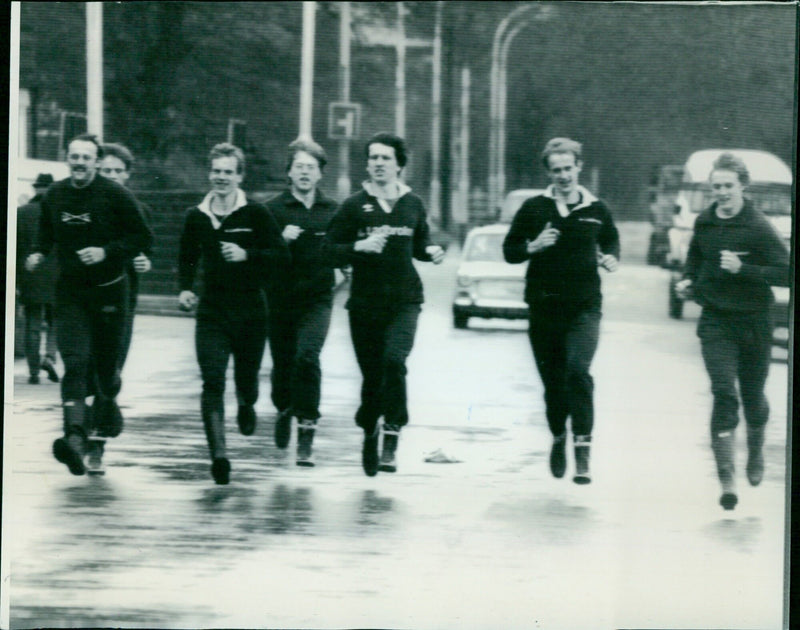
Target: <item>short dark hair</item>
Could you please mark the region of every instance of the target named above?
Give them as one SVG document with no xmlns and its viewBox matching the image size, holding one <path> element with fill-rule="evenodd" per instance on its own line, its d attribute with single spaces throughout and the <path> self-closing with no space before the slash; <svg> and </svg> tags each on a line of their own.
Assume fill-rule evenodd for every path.
<svg viewBox="0 0 800 630">
<path fill-rule="evenodd" d="M 102 145 L 103 157 L 110 156 L 116 157 L 125 164 L 126 170 L 131 171 L 134 161 L 134 156 L 127 147 L 119 143 L 106 143 Z"/>
<path fill-rule="evenodd" d="M 327 163 L 327 157 L 323 148 L 314 141 L 305 139 L 299 139 L 292 142 L 288 148 L 287 165 L 286 170 L 290 171 L 296 155 L 300 152 L 304 152 L 315 158 L 321 171 L 322 171 Z"/>
<path fill-rule="evenodd" d="M 369 155 L 369 149 L 371 145 L 377 143 L 392 147 L 395 152 L 396 161 L 401 168 L 405 166 L 407 162 L 407 148 L 404 139 L 396 135 L 386 132 L 382 132 L 374 135 L 365 143 L 365 154 L 368 159 Z"/>
<path fill-rule="evenodd" d="M 747 186 L 750 182 L 750 174 L 743 160 L 729 152 L 724 152 L 713 162 L 711 171 L 709 177 L 714 171 L 721 170 L 731 171 L 737 174 L 739 181 L 743 186 Z"/>
<path fill-rule="evenodd" d="M 67 145 L 68 148 L 70 144 L 76 141 L 89 142 L 93 143 L 97 148 L 97 159 L 103 157 L 103 146 L 100 141 L 96 134 L 84 133 L 79 135 L 72 138 Z"/>
<path fill-rule="evenodd" d="M 243 152 L 239 147 L 227 142 L 223 142 L 215 145 L 211 150 L 209 156 L 209 162 L 211 163 L 215 159 L 226 157 L 235 157 L 237 160 L 237 173 L 243 173 L 245 166 L 245 157 Z"/>
<path fill-rule="evenodd" d="M 542 153 L 542 162 L 546 169 L 549 169 L 549 159 L 550 155 L 558 153 L 573 153 L 576 163 L 582 159 L 582 144 L 569 138 L 557 137 L 548 141 Z"/>
</svg>

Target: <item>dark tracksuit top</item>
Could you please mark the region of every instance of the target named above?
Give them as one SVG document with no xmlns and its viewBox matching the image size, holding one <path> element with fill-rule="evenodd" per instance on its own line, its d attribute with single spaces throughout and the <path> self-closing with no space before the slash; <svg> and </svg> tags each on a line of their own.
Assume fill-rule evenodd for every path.
<svg viewBox="0 0 800 630">
<path fill-rule="evenodd" d="M 333 267 L 323 258 L 321 248 L 328 226 L 337 209 L 337 204 L 317 190 L 312 208 L 308 208 L 292 194 L 291 190 L 286 190 L 268 202 L 267 208 L 276 220 L 281 231 L 288 225 L 297 225 L 304 231 L 288 245 L 292 261 L 273 270 L 267 285 L 270 326 L 269 344 L 273 362 L 271 374 L 271 398 L 276 408 L 281 411 L 291 408 L 292 414 L 299 418 L 316 420 L 320 417 L 319 406 L 321 394 L 321 367 L 319 358 L 329 330 L 333 298 L 334 274 Z"/>
<path fill-rule="evenodd" d="M 96 176 L 90 184 L 82 188 L 75 188 L 68 179 L 57 182 L 48 191 L 42 201 L 38 251 L 47 254 L 56 245 L 60 274 L 59 283 L 71 289 L 89 288 L 109 283 L 123 275 L 130 260 L 140 252 L 149 248 L 152 242 L 152 235 L 140 213 L 135 198 L 121 186 L 100 176 Z M 104 247 L 106 255 L 104 260 L 91 266 L 81 263 L 76 251 L 90 246 Z"/>
<path fill-rule="evenodd" d="M 135 269 L 132 259 L 127 268 L 130 285 L 130 297 L 132 308 L 136 305 L 139 288 L 139 274 Z M 149 206 L 138 201 L 138 207 L 145 223 L 149 228 L 152 218 L 152 212 Z M 148 248 L 137 253 L 135 257 L 142 253 L 148 257 L 152 257 L 152 247 Z"/>
<path fill-rule="evenodd" d="M 769 409 L 764 390 L 771 360 L 772 322 L 770 307 L 774 299 L 770 285 L 789 285 L 789 255 L 780 238 L 764 215 L 754 209 L 750 201 L 746 200 L 738 215 L 725 219 L 716 216 L 715 203 L 697 217 L 683 277 L 692 280 L 695 299 L 703 308 L 697 327 L 704 363 L 709 376 L 714 399 L 710 427 L 713 436 L 735 429 L 739 421 L 739 397 L 747 424 L 754 427 L 762 426 L 768 421 Z M 721 250 L 738 251 L 742 266 L 737 274 L 720 269 Z"/>
<path fill-rule="evenodd" d="M 406 185 L 400 185 L 400 196 L 389 212 L 381 205 L 386 203 L 368 192 L 370 184 L 366 183 L 363 190 L 345 200 L 329 227 L 324 248 L 332 263 L 338 266 L 352 263 L 353 271 L 351 291 L 348 304 L 351 334 L 356 355 L 363 378 L 361 390 L 361 404 L 356 414 L 356 424 L 369 433 L 373 431 L 380 416 L 384 416 L 386 424 L 401 427 L 408 423 L 405 362 L 412 349 L 420 306 L 424 299 L 421 280 L 413 264 L 413 258 L 428 262 L 432 258 L 425 250 L 431 243 L 423 202 Z M 381 254 L 354 251 L 354 242 L 367 237 L 374 232 L 383 232 L 389 236 Z"/>
<path fill-rule="evenodd" d="M 203 264 L 203 282 L 202 297 L 209 300 L 236 300 L 249 298 L 260 293 L 268 276 L 270 266 L 288 261 L 288 251 L 275 220 L 261 204 L 245 203 L 220 220 L 206 208 L 196 207 L 187 210 L 180 246 L 178 264 L 179 286 L 181 291 L 193 289 L 201 257 Z M 226 262 L 221 253 L 221 242 L 233 242 L 247 251 L 247 259 L 240 262 Z"/>
<path fill-rule="evenodd" d="M 115 399 L 121 387 L 119 371 L 127 313 L 128 290 L 126 268 L 131 258 L 151 246 L 152 234 L 141 217 L 134 197 L 121 186 L 100 176 L 96 176 L 86 187 L 76 189 L 68 179 L 57 182 L 48 191 L 42 201 L 38 251 L 47 254 L 55 245 L 60 273 L 56 290 L 58 347 L 66 366 L 61 391 L 63 400 L 80 400 L 92 393 Z M 81 262 L 76 251 L 90 246 L 101 247 L 106 251 L 104 261 L 87 266 Z M 96 378 L 90 378 L 90 364 Z M 80 426 L 81 431 L 88 432 L 87 426 Z M 82 424 L 85 418 L 75 422 Z"/>
<path fill-rule="evenodd" d="M 694 232 L 687 257 L 684 278 L 692 279 L 695 298 L 701 306 L 725 313 L 748 313 L 767 312 L 774 299 L 770 286 L 789 286 L 789 255 L 783 243 L 768 219 L 754 208 L 749 200 L 745 199 L 745 203 L 739 214 L 727 219 L 718 218 L 715 203 L 699 215 L 694 226 Z M 742 266 L 738 274 L 734 274 L 720 269 L 721 250 L 748 253 L 740 255 Z"/>
<path fill-rule="evenodd" d="M 333 268 L 322 256 L 322 244 L 327 228 L 337 209 L 337 203 L 318 190 L 312 207 L 308 208 L 292 194 L 289 189 L 269 201 L 266 206 L 275 220 L 281 232 L 288 225 L 296 225 L 304 230 L 298 237 L 288 245 L 291 258 L 286 264 L 276 267 L 268 279 L 267 292 L 270 309 L 301 307 L 320 301 L 331 303 L 335 278 Z"/>
<path fill-rule="evenodd" d="M 572 417 L 572 430 L 575 435 L 591 436 L 594 421 L 593 380 L 589 370 L 599 339 L 600 308 L 602 300 L 598 270 L 598 252 L 620 257 L 619 235 L 607 207 L 583 187 L 579 187 L 580 202 L 563 217 L 551 185 L 546 194 L 525 201 L 514 218 L 503 245 L 505 259 L 512 264 L 528 261 L 525 298 L 530 306 L 529 337 L 537 367 L 545 388 L 546 415 L 552 435 L 563 435 L 568 415 Z M 561 233 L 554 246 L 533 254 L 527 252 L 527 243 L 536 239 L 548 222 Z"/>
<path fill-rule="evenodd" d="M 525 201 L 514 218 L 503 245 L 504 257 L 508 263 L 519 263 L 529 261 L 526 277 L 525 299 L 530 305 L 544 298 L 551 298 L 568 303 L 587 303 L 600 298 L 600 280 L 597 261 L 598 251 L 620 258 L 619 236 L 610 213 L 604 203 L 590 194 L 585 189 L 581 189 L 583 200 L 566 217 L 562 217 L 552 196 L 541 195 Z M 557 242 L 551 247 L 533 254 L 527 252 L 527 243 L 536 239 L 548 222 L 561 232 Z"/>
<path fill-rule="evenodd" d="M 424 300 L 421 280 L 412 262 L 412 257 L 424 262 L 432 260 L 426 249 L 430 244 L 430 232 L 423 203 L 420 198 L 405 187 L 406 192 L 399 198 L 390 213 L 385 212 L 377 198 L 363 189 L 345 200 L 329 226 L 323 249 L 330 264 L 337 266 L 353 265 L 352 286 L 347 309 L 388 309 L 407 304 L 421 304 Z M 354 251 L 354 242 L 365 238 L 374 232 L 383 232 L 389 235 L 385 248 L 380 254 Z"/>
</svg>

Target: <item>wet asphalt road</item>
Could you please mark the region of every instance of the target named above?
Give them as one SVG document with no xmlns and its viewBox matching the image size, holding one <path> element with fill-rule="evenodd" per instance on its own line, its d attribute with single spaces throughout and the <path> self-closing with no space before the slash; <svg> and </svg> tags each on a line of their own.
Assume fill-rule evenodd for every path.
<svg viewBox="0 0 800 630">
<path fill-rule="evenodd" d="M 199 376 L 193 349 L 193 319 L 139 316 L 120 401 L 126 417 L 125 433 L 107 445 L 105 477 L 73 477 L 49 452 L 61 425 L 57 385 L 28 386 L 23 361 L 15 363 L 13 414 L 5 423 L 3 591 L 10 599 L 10 627 L 497 628 L 781 628 L 783 597 L 787 364 L 774 362 L 767 387 L 772 410 L 766 445 L 768 468 L 763 486 L 751 489 L 744 478 L 745 438 L 739 430 L 740 505 L 732 512 L 722 512 L 708 440 L 709 389 L 694 331 L 698 310 L 690 305 L 682 322 L 666 318 L 666 271 L 629 264 L 613 276 L 604 274 L 605 302 L 601 343 L 594 365 L 597 416 L 592 459 L 593 484 L 579 487 L 571 482 L 572 458 L 565 479 L 553 480 L 546 467 L 550 441 L 524 323 L 474 322 L 469 330 L 452 330 L 449 309 L 458 252 L 452 250 L 443 266 L 421 265 L 427 298 L 409 368 L 411 424 L 401 436 L 398 473 L 366 478 L 360 468 L 360 432 L 352 423 L 360 386 L 340 294 L 323 359 L 323 415 L 315 442 L 315 469 L 294 466 L 294 438 L 286 453 L 274 447 L 268 377 L 271 361 L 265 357 L 257 434 L 247 439 L 236 432 L 234 394 L 228 390 L 228 444 L 233 468 L 230 486 L 213 485 L 199 413 Z M 425 463 L 424 457 L 438 448 L 460 463 Z"/>
</svg>

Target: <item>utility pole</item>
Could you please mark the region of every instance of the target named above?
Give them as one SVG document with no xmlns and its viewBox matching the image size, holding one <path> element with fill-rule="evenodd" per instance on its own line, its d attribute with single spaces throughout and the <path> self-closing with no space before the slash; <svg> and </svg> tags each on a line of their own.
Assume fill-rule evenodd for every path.
<svg viewBox="0 0 800 630">
<path fill-rule="evenodd" d="M 437 222 L 441 222 L 441 186 L 440 175 L 441 153 L 441 85 L 442 63 L 442 22 L 443 0 L 437 0 L 433 46 L 432 71 L 432 111 L 431 134 L 431 168 L 430 201 L 429 205 L 431 217 Z"/>
<path fill-rule="evenodd" d="M 103 111 L 103 2 L 86 2 L 86 48 L 87 62 L 86 66 L 87 76 L 87 132 L 97 135 L 102 142 L 104 128 Z"/>
<path fill-rule="evenodd" d="M 470 127 L 470 99 L 471 75 L 469 67 L 463 67 L 461 74 L 461 108 L 460 143 L 459 186 L 459 197 L 468 222 L 470 218 L 469 195 L 470 184 L 469 161 Z"/>
<path fill-rule="evenodd" d="M 398 35 L 396 39 L 396 44 L 397 58 L 395 84 L 396 90 L 396 103 L 395 134 L 405 139 L 405 126 L 406 112 L 405 103 L 406 99 L 405 88 L 405 68 L 406 46 L 405 24 L 404 17 L 405 13 L 404 2 L 400 1 L 397 5 L 398 16 L 397 20 Z"/>
<path fill-rule="evenodd" d="M 340 17 L 340 34 L 339 38 L 340 50 L 340 100 L 345 103 L 350 103 L 350 69 L 351 19 L 351 11 L 350 2 L 345 1 L 340 3 L 341 10 Z M 339 200 L 343 200 L 349 196 L 351 188 L 351 182 L 349 174 L 350 164 L 350 139 L 340 139 L 339 144 L 339 157 L 338 164 L 339 174 L 337 180 L 337 192 Z"/>
<path fill-rule="evenodd" d="M 312 0 L 306 0 L 302 2 L 303 14 L 301 72 L 299 138 L 312 140 L 312 115 L 313 93 L 314 56 L 315 38 L 315 24 L 316 2 Z"/>
</svg>

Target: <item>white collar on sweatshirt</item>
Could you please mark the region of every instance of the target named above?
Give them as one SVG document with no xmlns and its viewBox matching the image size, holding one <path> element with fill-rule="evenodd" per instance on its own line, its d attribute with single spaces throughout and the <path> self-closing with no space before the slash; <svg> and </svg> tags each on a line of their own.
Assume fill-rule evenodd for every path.
<svg viewBox="0 0 800 630">
<path fill-rule="evenodd" d="M 581 199 L 577 206 L 570 211 L 562 199 L 555 194 L 555 187 L 551 184 L 546 189 L 543 196 L 553 199 L 556 204 L 559 213 L 563 218 L 569 215 L 571 211 L 573 212 L 581 208 L 589 206 L 592 203 L 599 200 L 589 190 L 582 186 L 577 186 L 577 190 L 579 193 Z"/>
<path fill-rule="evenodd" d="M 364 190 L 370 195 L 376 198 L 382 209 L 387 213 L 391 213 L 392 207 L 380 193 L 379 188 L 371 181 L 367 180 L 362 183 Z M 411 191 L 410 187 L 398 179 L 396 182 L 398 190 L 398 199 Z"/>
<path fill-rule="evenodd" d="M 211 209 L 211 200 L 214 195 L 214 192 L 209 192 L 198 206 L 198 209 L 209 217 L 215 230 L 219 228 L 221 224 L 220 218 Z M 228 216 L 243 206 L 247 205 L 247 201 L 245 193 L 240 189 L 237 188 L 236 195 L 236 200 L 234 206 L 227 216 Z"/>
</svg>

